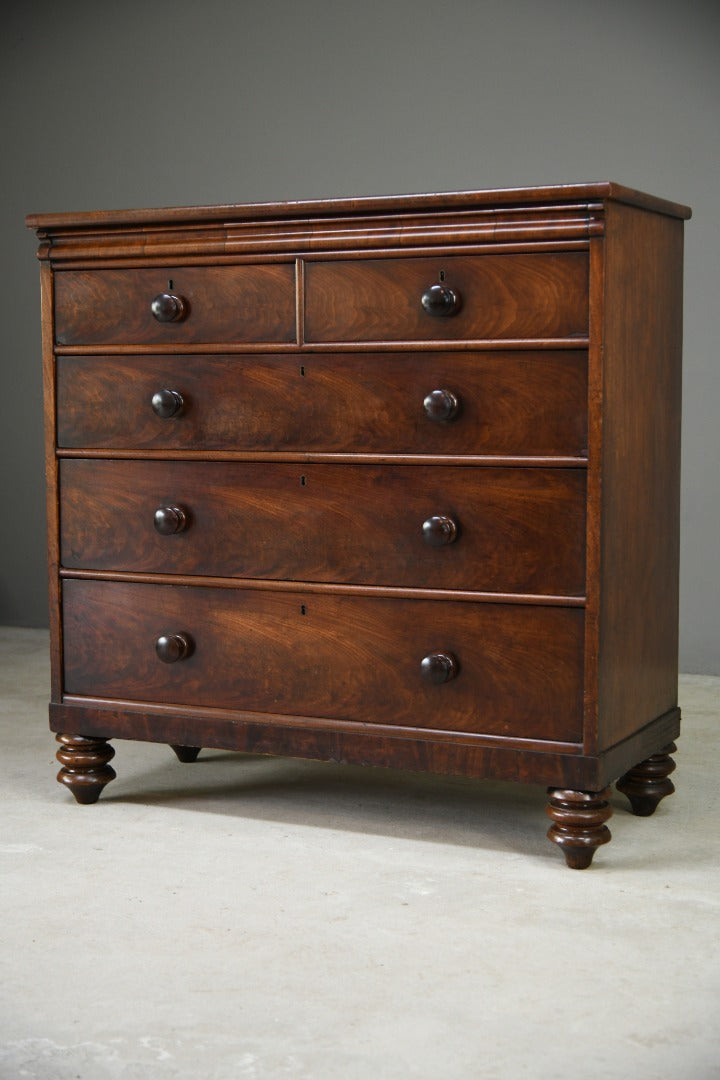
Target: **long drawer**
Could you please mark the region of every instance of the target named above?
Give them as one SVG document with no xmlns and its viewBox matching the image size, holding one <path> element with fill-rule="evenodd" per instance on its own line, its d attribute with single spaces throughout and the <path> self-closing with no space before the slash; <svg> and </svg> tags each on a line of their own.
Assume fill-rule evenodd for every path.
<svg viewBox="0 0 720 1080">
<path fill-rule="evenodd" d="M 57 363 L 58 442 L 61 447 L 401 453 L 576 456 L 587 452 L 587 353 L 575 350 L 522 352 L 338 353 L 316 355 L 158 356 L 60 356 Z M 152 409 L 153 396 L 164 390 L 178 393 L 182 403 L 173 415 L 163 418 Z M 449 401 L 449 416 L 442 410 Z"/>
<path fill-rule="evenodd" d="M 294 265 L 279 263 L 268 265 L 244 265 L 59 271 L 55 275 L 55 337 L 58 345 L 99 344 L 152 344 L 258 342 L 292 342 L 296 341 Z M 160 303 L 158 314 L 168 321 L 160 321 L 152 311 L 153 301 Z M 175 298 L 182 304 L 175 313 L 168 297 Z"/>
<path fill-rule="evenodd" d="M 583 609 L 377 598 L 349 596 L 66 580 L 63 589 L 64 687 L 66 694 L 327 718 L 548 740 L 577 741 L 582 733 Z M 427 681 L 426 674 L 437 670 L 438 655 L 454 663 L 454 676 L 443 682 Z"/>
<path fill-rule="evenodd" d="M 588 261 L 586 252 L 566 252 L 438 257 L 308 261 L 305 271 L 305 339 L 310 342 L 397 341 L 572 337 L 588 334 Z M 449 297 L 448 314 L 443 314 L 442 295 Z"/>
<path fill-rule="evenodd" d="M 61 462 L 61 559 L 66 568 L 154 572 L 581 596 L 584 590 L 585 515 L 585 473 L 584 469 L 278 464 L 259 463 L 66 459 Z"/>
</svg>

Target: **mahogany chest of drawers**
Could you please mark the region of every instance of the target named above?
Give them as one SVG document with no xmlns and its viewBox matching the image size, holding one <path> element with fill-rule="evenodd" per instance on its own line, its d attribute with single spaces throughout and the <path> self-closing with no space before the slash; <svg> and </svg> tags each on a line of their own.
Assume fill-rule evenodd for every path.
<svg viewBox="0 0 720 1080">
<path fill-rule="evenodd" d="M 40 240 L 46 416 L 52 667 L 51 729 L 59 734 L 60 779 L 82 803 L 94 802 L 113 773 L 111 738 L 166 742 L 188 763 L 205 747 L 541 783 L 549 788 L 550 837 L 578 869 L 609 839 L 609 784 L 616 780 L 638 814 L 649 814 L 670 791 L 677 709 L 677 603 L 683 220 L 690 210 L 610 183 L 388 198 L 29 216 Z"/>
</svg>

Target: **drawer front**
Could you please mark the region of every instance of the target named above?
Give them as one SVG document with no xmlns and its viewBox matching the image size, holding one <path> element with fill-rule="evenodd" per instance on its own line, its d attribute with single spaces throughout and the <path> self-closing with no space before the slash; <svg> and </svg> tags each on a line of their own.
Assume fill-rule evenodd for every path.
<svg viewBox="0 0 720 1080">
<path fill-rule="evenodd" d="M 151 344 L 257 342 L 294 342 L 296 338 L 294 266 L 280 263 L 270 265 L 57 271 L 54 278 L 56 342 L 61 345 L 90 344 Z M 151 308 L 153 301 L 167 292 L 185 303 L 177 321 L 158 321 Z"/>
<path fill-rule="evenodd" d="M 541 739 L 576 741 L 581 737 L 583 613 L 581 609 L 408 600 L 66 580 L 63 591 L 64 685 L 68 694 L 306 716 Z M 421 673 L 421 660 L 438 652 L 456 659 L 457 676 L 442 684 L 426 683 Z M 171 664 L 158 659 L 157 638 L 184 635 L 191 654 Z"/>
<path fill-rule="evenodd" d="M 588 264 L 585 252 L 419 258 L 366 259 L 308 262 L 305 269 L 305 338 L 310 342 L 414 341 L 569 337 L 588 334 Z M 442 277 L 444 288 L 451 289 L 459 298 L 459 310 L 449 315 L 428 314 L 422 302 L 430 286 L 439 285 Z"/>
<path fill-rule="evenodd" d="M 57 359 L 58 441 L 60 447 L 188 449 L 455 454 L 582 455 L 587 448 L 587 356 L 584 351 L 542 351 L 530 352 L 397 353 L 242 356 L 62 356 Z M 184 403 L 177 414 L 162 420 L 150 405 L 157 391 L 170 388 L 178 391 Z M 424 400 L 438 390 L 449 391 L 459 405 L 451 420 L 426 412 Z"/>
<path fill-rule="evenodd" d="M 151 462 L 68 459 L 61 461 L 61 557 L 65 567 L 118 571 L 156 572 L 523 593 L 582 595 L 584 591 L 585 471 L 580 469 L 270 464 L 263 463 Z"/>
</svg>

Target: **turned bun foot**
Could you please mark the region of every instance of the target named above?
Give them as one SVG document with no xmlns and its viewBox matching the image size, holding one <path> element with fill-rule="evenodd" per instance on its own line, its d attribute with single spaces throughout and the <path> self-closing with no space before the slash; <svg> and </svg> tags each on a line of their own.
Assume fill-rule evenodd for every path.
<svg viewBox="0 0 720 1080">
<path fill-rule="evenodd" d="M 171 748 L 174 752 L 181 763 L 191 763 L 195 761 L 200 753 L 201 747 L 178 745 L 171 744 Z"/>
<path fill-rule="evenodd" d="M 676 769 L 676 764 L 670 755 L 677 750 L 675 743 L 671 743 L 658 753 L 641 762 L 621 777 L 617 782 L 616 786 L 630 801 L 633 813 L 638 816 L 649 816 L 653 814 L 661 800 L 675 791 L 674 786 L 668 775 Z"/>
<path fill-rule="evenodd" d="M 549 802 L 547 813 L 553 822 L 547 834 L 548 839 L 557 844 L 563 852 L 568 866 L 573 869 L 584 869 L 590 866 L 596 849 L 611 840 L 611 832 L 604 823 L 611 817 L 612 811 L 609 805 L 610 787 L 600 792 L 588 792 L 548 788 Z"/>
<path fill-rule="evenodd" d="M 57 776 L 57 780 L 69 788 L 78 803 L 86 805 L 96 803 L 105 785 L 116 777 L 115 770 L 107 763 L 114 757 L 115 751 L 106 739 L 79 735 L 58 734 L 55 739 L 61 744 L 55 756 L 62 766 Z"/>
</svg>

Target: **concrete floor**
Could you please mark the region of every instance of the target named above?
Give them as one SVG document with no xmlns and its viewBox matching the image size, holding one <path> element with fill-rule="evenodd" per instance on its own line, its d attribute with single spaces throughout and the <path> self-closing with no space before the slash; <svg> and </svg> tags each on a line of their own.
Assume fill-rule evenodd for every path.
<svg viewBox="0 0 720 1080">
<path fill-rule="evenodd" d="M 42 631 L 0 629 L 0 689 L 5 801 L 0 839 L 0 916 L 3 974 L 0 995 L 0 1077 L 45 1080 L 283 1079 L 336 1080 L 614 1079 L 701 1080 L 720 1076 L 719 847 L 717 780 L 720 678 L 689 676 L 681 681 L 684 728 L 674 778 L 678 790 L 649 820 L 632 817 L 622 796 L 613 797 L 612 843 L 599 850 L 591 870 L 572 873 L 546 839 L 543 789 L 204 751 L 195 765 L 180 765 L 168 747 L 117 742 L 116 779 L 95 807 L 80 807 L 55 783 L 54 740 L 47 730 L 47 637 Z"/>
</svg>

